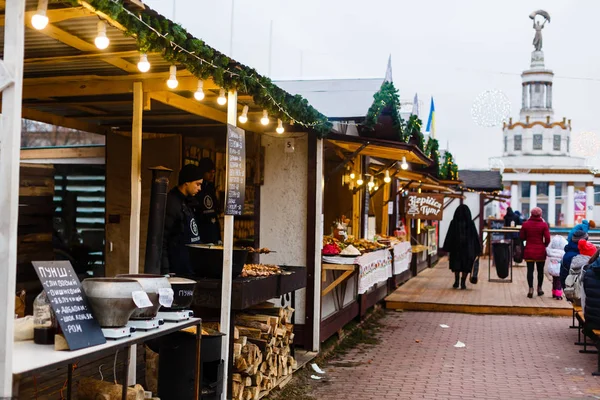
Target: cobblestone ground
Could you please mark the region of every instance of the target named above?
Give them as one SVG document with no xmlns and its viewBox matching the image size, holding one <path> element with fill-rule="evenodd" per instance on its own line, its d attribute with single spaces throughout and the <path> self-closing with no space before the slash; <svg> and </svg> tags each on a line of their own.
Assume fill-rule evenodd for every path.
<svg viewBox="0 0 600 400">
<path fill-rule="evenodd" d="M 381 321 L 383 326 L 379 335 L 380 343 L 374 346 L 362 345 L 325 365 L 327 381 L 313 382 L 311 395 L 318 400 L 361 399 L 497 399 L 501 400 L 542 399 L 600 399 L 600 377 L 593 377 L 590 372 L 595 371 L 597 356 L 593 354 L 580 354 L 574 343 L 577 338 L 576 330 L 568 328 L 572 319 L 567 318 L 457 314 L 459 313 L 402 312 L 389 311 Z M 458 341 L 466 344 L 464 348 L 455 348 Z M 442 329 L 441 324 L 450 326 Z"/>
</svg>

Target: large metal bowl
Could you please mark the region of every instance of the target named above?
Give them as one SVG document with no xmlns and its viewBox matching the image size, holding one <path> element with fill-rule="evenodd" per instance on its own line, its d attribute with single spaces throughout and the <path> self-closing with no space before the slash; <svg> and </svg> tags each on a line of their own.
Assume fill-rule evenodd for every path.
<svg viewBox="0 0 600 400">
<path fill-rule="evenodd" d="M 193 300 L 194 290 L 196 285 L 196 281 L 189 279 L 178 277 L 170 277 L 168 279 L 174 292 L 174 297 L 172 306 L 170 308 L 173 310 L 187 309 L 190 306 Z"/>
<path fill-rule="evenodd" d="M 130 319 L 140 320 L 155 318 L 161 306 L 159 302 L 159 289 L 171 288 L 169 281 L 164 275 L 144 274 L 123 274 L 121 275 L 117 275 L 118 278 L 122 278 L 133 279 L 140 283 L 143 289 L 147 294 L 153 304 L 152 307 L 143 308 L 135 310 Z"/>
<path fill-rule="evenodd" d="M 132 295 L 133 291 L 143 291 L 141 284 L 137 281 L 133 279 L 115 278 L 87 278 L 82 283 L 82 287 L 91 307 L 93 315 L 101 327 L 121 327 L 126 325 L 131 316 L 137 308 L 133 300 Z"/>
</svg>

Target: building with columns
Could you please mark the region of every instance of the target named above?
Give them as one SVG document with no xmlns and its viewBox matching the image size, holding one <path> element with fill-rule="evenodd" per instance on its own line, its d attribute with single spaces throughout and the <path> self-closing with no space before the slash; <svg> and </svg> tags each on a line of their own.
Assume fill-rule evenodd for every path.
<svg viewBox="0 0 600 400">
<path fill-rule="evenodd" d="M 522 104 L 518 121 L 511 119 L 503 124 L 503 155 L 500 159 L 503 165 L 503 180 L 506 193 L 510 195 L 510 206 L 515 210 L 519 210 L 527 217 L 531 209 L 536 206 L 542 208 L 544 217 L 551 226 L 572 226 L 583 219 L 594 219 L 595 198 L 594 179 L 600 181 L 584 158 L 571 156 L 571 120 L 566 118 L 555 119 L 552 103 L 553 72 L 545 67 L 543 50 L 532 51 L 530 68 L 522 72 Z M 500 168 L 496 162 L 495 169 Z"/>
</svg>

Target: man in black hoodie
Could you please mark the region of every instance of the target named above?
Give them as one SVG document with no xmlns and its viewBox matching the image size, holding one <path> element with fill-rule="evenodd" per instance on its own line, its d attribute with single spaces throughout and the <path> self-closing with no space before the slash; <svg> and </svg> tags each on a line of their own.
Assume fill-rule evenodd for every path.
<svg viewBox="0 0 600 400">
<path fill-rule="evenodd" d="M 202 183 L 202 174 L 198 167 L 191 164 L 186 164 L 179 173 L 178 186 L 174 188 L 168 193 L 164 229 L 161 274 L 174 273 L 178 275 L 193 275 L 193 269 L 190 263 L 189 254 L 186 245 L 200 243 L 200 237 L 198 228 L 190 201 L 201 189 Z"/>
<path fill-rule="evenodd" d="M 197 204 L 195 204 L 195 215 L 199 226 L 199 230 L 202 243 L 209 244 L 222 244 L 221 237 L 221 233 L 219 220 L 218 201 L 216 194 L 215 179 L 215 163 L 209 158 L 202 158 L 199 162 L 199 167 L 200 171 L 203 175 L 203 182 L 201 191 L 195 197 Z"/>
</svg>

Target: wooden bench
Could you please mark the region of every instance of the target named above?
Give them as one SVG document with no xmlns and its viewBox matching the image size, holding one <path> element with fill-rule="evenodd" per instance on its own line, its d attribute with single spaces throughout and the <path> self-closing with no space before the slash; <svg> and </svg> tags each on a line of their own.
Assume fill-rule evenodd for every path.
<svg viewBox="0 0 600 400">
<path fill-rule="evenodd" d="M 581 307 L 582 306 L 580 306 L 573 304 L 572 319 L 572 324 L 569 328 L 575 329 L 579 329 L 580 327 L 579 325 L 575 325 L 576 317 L 577 312 L 582 311 L 583 311 Z"/>
<path fill-rule="evenodd" d="M 578 351 L 581 353 L 592 354 L 597 354 L 597 370 L 591 373 L 594 376 L 600 376 L 600 330 L 593 330 L 590 332 L 585 330 L 585 320 L 584 313 L 581 307 L 573 305 L 573 312 L 574 318 L 573 323 L 574 325 L 575 318 L 578 322 L 577 329 L 578 327 L 578 341 L 574 343 L 577 345 L 582 345 L 583 349 Z M 588 343 L 587 340 L 588 336 L 593 342 L 588 344 L 593 344 L 597 350 L 587 350 Z M 581 342 L 581 336 L 583 333 L 583 342 Z"/>
</svg>

